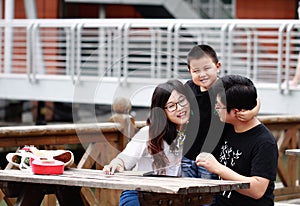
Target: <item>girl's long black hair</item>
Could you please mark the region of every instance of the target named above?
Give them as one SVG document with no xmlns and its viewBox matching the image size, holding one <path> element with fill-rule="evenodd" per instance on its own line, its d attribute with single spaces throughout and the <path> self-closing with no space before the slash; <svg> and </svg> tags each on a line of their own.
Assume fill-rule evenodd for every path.
<svg viewBox="0 0 300 206">
<path fill-rule="evenodd" d="M 186 96 L 189 100 L 190 94 L 187 88 L 183 83 L 178 80 L 170 80 L 165 83 L 159 84 L 155 89 L 153 93 L 150 109 L 150 114 L 147 120 L 147 124 L 149 125 L 149 134 L 148 149 L 150 154 L 154 156 L 154 163 L 157 167 L 162 167 L 166 165 L 156 164 L 155 161 L 161 161 L 162 157 L 158 154 L 163 154 L 163 139 L 170 145 L 177 136 L 177 131 L 176 129 L 177 125 L 169 120 L 168 119 L 165 112 L 165 106 L 173 90 L 175 90 L 180 93 Z M 167 162 L 162 163 L 166 164 Z"/>
</svg>

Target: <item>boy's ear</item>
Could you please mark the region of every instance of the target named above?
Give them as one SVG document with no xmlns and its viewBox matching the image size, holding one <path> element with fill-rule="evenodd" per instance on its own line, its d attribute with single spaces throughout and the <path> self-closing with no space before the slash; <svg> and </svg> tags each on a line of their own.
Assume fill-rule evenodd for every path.
<svg viewBox="0 0 300 206">
<path fill-rule="evenodd" d="M 241 110 L 236 109 L 232 109 L 232 111 L 237 118 L 237 113 Z"/>
</svg>

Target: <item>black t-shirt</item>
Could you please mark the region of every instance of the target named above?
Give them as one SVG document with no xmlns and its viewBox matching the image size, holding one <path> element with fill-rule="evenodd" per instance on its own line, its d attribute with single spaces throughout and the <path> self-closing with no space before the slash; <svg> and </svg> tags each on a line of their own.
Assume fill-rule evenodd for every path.
<svg viewBox="0 0 300 206">
<path fill-rule="evenodd" d="M 199 111 L 200 116 L 193 116 L 190 121 L 189 126 L 187 134 L 192 130 L 197 130 L 197 137 L 187 135 L 187 139 L 185 140 L 184 147 L 184 156 L 192 160 L 195 160 L 197 156 L 200 152 L 213 152 L 214 149 L 218 142 L 221 137 L 222 132 L 225 124 L 221 122 L 214 108 L 215 102 L 215 96 L 209 91 L 201 92 L 199 86 L 195 85 L 192 80 L 188 80 L 186 84 L 190 87 L 195 96 L 198 105 L 191 105 L 191 109 L 193 110 L 193 107 L 199 107 L 194 109 Z"/>
<path fill-rule="evenodd" d="M 246 176 L 259 176 L 271 180 L 263 197 L 257 200 L 234 191 L 228 191 L 216 197 L 216 201 L 217 205 L 228 206 L 269 206 L 274 205 L 274 197 L 273 193 L 274 189 L 274 182 L 276 179 L 278 159 L 278 150 L 276 140 L 270 131 L 262 124 L 259 125 L 243 133 L 236 133 L 232 125 L 226 124 L 222 138 L 215 154 L 218 161 L 240 174 Z"/>
</svg>

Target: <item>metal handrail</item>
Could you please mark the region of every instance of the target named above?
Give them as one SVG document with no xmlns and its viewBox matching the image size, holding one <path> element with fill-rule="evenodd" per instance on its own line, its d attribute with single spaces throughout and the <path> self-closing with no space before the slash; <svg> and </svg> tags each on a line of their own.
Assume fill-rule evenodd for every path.
<svg viewBox="0 0 300 206">
<path fill-rule="evenodd" d="M 14 20 L 0 20 L 0 31 L 3 37 L 5 31 L 13 32 L 13 43 L 1 45 L 1 57 L 5 62 L 1 65 L 0 77 L 11 76 L 27 77 L 33 86 L 46 79 L 66 78 L 76 84 L 86 77 L 94 80 L 107 78 L 116 79 L 117 84 L 123 82 L 125 87 L 129 80 L 136 77 L 141 81 L 154 81 L 158 79 L 180 78 L 186 80 L 189 76 L 186 66 L 186 56 L 189 49 L 196 44 L 207 43 L 214 47 L 223 65 L 221 74 L 232 73 L 246 75 L 258 83 L 271 83 L 280 92 L 289 93 L 290 89 L 288 84 L 282 90 L 282 82 L 287 82 L 294 75 L 297 62 L 297 57 L 299 49 L 295 39 L 300 38 L 300 34 L 292 31 L 300 26 L 300 22 L 296 20 L 272 20 L 188 19 L 41 19 L 31 20 L 18 19 Z"/>
</svg>

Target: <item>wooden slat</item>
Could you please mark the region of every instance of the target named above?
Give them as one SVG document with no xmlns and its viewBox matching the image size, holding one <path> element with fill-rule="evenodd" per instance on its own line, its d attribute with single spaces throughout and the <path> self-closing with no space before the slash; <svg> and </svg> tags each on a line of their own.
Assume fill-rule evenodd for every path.
<svg viewBox="0 0 300 206">
<path fill-rule="evenodd" d="M 231 181 L 213 180 L 208 180 L 197 178 L 185 178 L 159 177 L 149 177 L 118 175 L 114 175 L 110 176 L 104 175 L 102 171 L 97 170 L 77 169 L 69 169 L 61 175 L 35 175 L 30 172 L 28 172 L 17 170 L 0 170 L 0 181 L 8 181 L 32 183 L 45 184 L 52 184 L 74 186 L 97 188 L 117 189 L 126 190 L 140 190 L 148 192 L 166 193 L 173 194 L 186 194 L 198 192 L 211 193 L 219 192 L 225 190 L 235 190 L 241 188 L 248 188 L 250 184 Z"/>
<path fill-rule="evenodd" d="M 264 116 L 258 116 L 258 119 L 265 124 L 269 125 L 274 124 L 283 124 L 300 123 L 300 116 L 298 115 L 268 115 Z"/>
<path fill-rule="evenodd" d="M 43 206 L 52 206 L 56 205 L 56 196 L 53 194 L 47 194 L 49 195 L 45 195 L 43 202 L 44 203 Z"/>
<path fill-rule="evenodd" d="M 119 129 L 120 131 L 120 125 L 117 123 L 101 123 L 97 124 L 74 124 L 52 125 L 28 126 L 6 127 L 0 127 L 0 147 L 5 147 L 31 145 L 53 145 L 70 144 L 74 144 L 94 142 L 103 142 L 108 141 L 109 138 L 112 141 L 118 141 L 118 139 L 121 135 Z"/>
<path fill-rule="evenodd" d="M 278 188 L 274 191 L 275 197 L 275 201 L 281 201 L 291 199 L 300 198 L 300 186 L 295 186 L 297 187 L 290 187 Z"/>
<path fill-rule="evenodd" d="M 296 156 L 300 156 L 300 149 L 288 149 L 286 150 L 285 151 L 286 156 L 287 155 Z"/>
<path fill-rule="evenodd" d="M 100 203 L 98 199 L 96 198 L 95 197 L 94 193 L 92 192 L 90 188 L 85 188 L 85 187 L 81 189 L 81 193 L 85 195 L 82 195 L 83 199 L 84 197 L 84 202 L 88 205 L 100 205 Z"/>
</svg>

